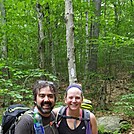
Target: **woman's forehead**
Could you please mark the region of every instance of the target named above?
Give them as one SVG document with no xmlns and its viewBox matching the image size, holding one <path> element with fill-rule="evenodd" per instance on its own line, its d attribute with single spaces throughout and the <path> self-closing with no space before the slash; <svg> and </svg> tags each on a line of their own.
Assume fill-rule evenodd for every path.
<svg viewBox="0 0 134 134">
<path fill-rule="evenodd" d="M 75 93 L 80 94 L 83 92 L 76 87 L 73 87 L 71 88 L 67 91 L 67 94 Z"/>
</svg>

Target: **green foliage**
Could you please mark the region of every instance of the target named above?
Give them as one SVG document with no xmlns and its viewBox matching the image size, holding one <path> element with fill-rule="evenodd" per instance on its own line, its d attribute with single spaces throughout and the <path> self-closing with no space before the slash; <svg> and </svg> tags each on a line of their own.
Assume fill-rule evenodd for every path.
<svg viewBox="0 0 134 134">
<path fill-rule="evenodd" d="M 3 111 L 6 109 L 0 108 L 0 114 L 1 112 L 0 117 L 0 124 L 2 120 Z"/>
<path fill-rule="evenodd" d="M 1 103 L 6 106 L 13 103 L 22 103 L 22 102 L 30 105 L 31 103 L 32 105 L 33 100 L 32 89 L 31 91 L 34 82 L 35 82 L 36 79 L 40 79 L 49 80 L 56 82 L 58 82 L 56 77 L 52 74 L 44 70 L 38 69 L 32 69 L 22 70 L 17 68 L 7 67 L 5 67 L 9 69 L 11 75 L 9 76 L 12 78 L 8 79 L 7 79 L 1 76 L 0 79 L 0 91 Z M 1 68 L 5 68 L 4 64 L 1 64 Z M 3 76 L 3 73 L 2 74 Z"/>
<path fill-rule="evenodd" d="M 0 21 L 0 88 L 0 99 L 6 104 L 9 100 L 9 103 L 20 101 L 32 102 L 32 98 L 31 91 L 31 86 L 34 80 L 39 78 L 48 79 L 55 81 L 57 81 L 57 76 L 61 82 L 65 81 L 68 82 L 67 64 L 68 60 L 66 54 L 66 33 L 65 20 L 64 16 L 65 4 L 63 0 L 41 0 L 39 1 L 43 11 L 44 15 L 43 22 L 45 38 L 44 40 L 45 48 L 44 56 L 45 58 L 45 70 L 38 69 L 39 64 L 38 41 L 38 22 L 36 8 L 36 0 L 24 0 L 26 1 L 19 0 L 5 1 L 4 2 L 6 16 L 2 16 L 2 10 L 0 16 L 6 19 L 5 25 Z M 96 96 L 98 99 L 98 94 L 100 87 L 103 83 L 98 83 L 97 84 L 98 80 L 113 79 L 118 79 L 118 75 L 124 73 L 132 73 L 134 60 L 133 56 L 134 54 L 134 29 L 133 24 L 134 20 L 133 13 L 133 7 L 130 1 L 115 2 L 114 0 L 102 2 L 101 7 L 101 15 L 99 19 L 100 24 L 98 31 L 100 31 L 99 35 L 99 39 L 96 39 L 97 45 L 97 63 L 98 67 L 97 72 L 92 73 L 88 71 L 86 81 L 84 78 L 86 70 L 85 69 L 86 59 L 87 55 L 89 60 L 92 56 L 92 46 L 90 40 L 90 35 L 93 29 L 90 29 L 94 16 L 94 10 L 93 3 L 83 0 L 73 0 L 74 16 L 74 36 L 75 48 L 76 64 L 78 80 L 79 82 L 84 81 L 83 88 L 89 88 L 95 92 L 90 98 Z M 133 92 L 131 96 L 124 96 L 124 98 L 121 102 L 126 104 L 119 104 L 124 106 L 125 111 L 129 110 L 128 113 L 133 107 L 130 99 L 132 100 Z M 2 55 L 3 45 L 8 45 L 8 57 L 3 57 Z M 7 44 L 3 44 L 5 36 L 7 40 Z M 88 26 L 88 35 L 86 34 L 86 30 L 85 26 Z M 126 98 L 130 98 L 127 102 L 124 100 Z M 52 54 L 55 57 L 52 60 Z M 88 62 L 88 68 L 90 65 Z M 54 62 L 52 65 L 52 61 Z"/>
<path fill-rule="evenodd" d="M 106 128 L 102 125 L 98 126 L 98 134 L 122 134 L 118 131 L 111 132 L 104 129 Z"/>
<path fill-rule="evenodd" d="M 98 127 L 98 134 L 103 134 L 105 131 L 105 129 L 103 125 L 99 126 Z"/>
<path fill-rule="evenodd" d="M 132 125 L 128 123 L 122 123 L 121 126 L 120 130 L 115 130 L 117 131 L 111 132 L 104 129 L 106 128 L 102 125 L 98 126 L 98 134 L 120 134 L 127 131 L 128 130 L 132 127 Z"/>
<path fill-rule="evenodd" d="M 120 99 L 116 104 L 115 102 L 115 112 L 120 112 L 121 113 L 122 112 L 126 114 L 126 115 L 130 117 L 134 117 L 134 102 L 133 104 L 134 100 L 134 86 L 133 88 L 129 89 L 133 92 L 125 95 L 122 95 Z"/>
<path fill-rule="evenodd" d="M 121 124 L 121 127 L 120 132 L 124 132 L 132 128 L 132 125 L 127 122 L 125 122 Z"/>
<path fill-rule="evenodd" d="M 57 102 L 55 106 L 55 107 L 59 107 L 64 105 L 63 102 Z"/>
</svg>

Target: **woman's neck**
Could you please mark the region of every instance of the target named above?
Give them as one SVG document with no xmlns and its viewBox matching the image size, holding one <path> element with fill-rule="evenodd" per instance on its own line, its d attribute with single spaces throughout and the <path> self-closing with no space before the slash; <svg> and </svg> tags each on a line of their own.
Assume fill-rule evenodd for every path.
<svg viewBox="0 0 134 134">
<path fill-rule="evenodd" d="M 82 117 L 82 109 L 80 109 L 74 110 L 74 111 L 68 108 L 67 107 L 66 114 L 67 116 L 80 117 Z"/>
</svg>

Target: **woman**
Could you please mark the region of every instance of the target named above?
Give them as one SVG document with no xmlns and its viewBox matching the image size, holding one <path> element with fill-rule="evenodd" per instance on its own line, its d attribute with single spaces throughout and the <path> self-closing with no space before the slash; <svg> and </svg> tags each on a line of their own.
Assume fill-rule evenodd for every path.
<svg viewBox="0 0 134 134">
<path fill-rule="evenodd" d="M 89 126 L 90 131 L 87 132 L 86 129 L 87 129 L 84 120 L 78 120 L 84 118 L 84 112 L 81 108 L 81 104 L 83 100 L 83 94 L 81 86 L 78 84 L 71 84 L 66 90 L 65 97 L 65 101 L 66 107 L 64 113 L 63 113 L 64 115 L 62 119 L 59 123 L 58 121 L 58 128 L 59 134 L 97 134 L 98 132 L 97 128 L 97 124 L 95 116 L 91 111 L 90 113 L 90 119 Z M 61 108 L 55 108 L 54 111 L 57 115 L 60 109 Z"/>
</svg>

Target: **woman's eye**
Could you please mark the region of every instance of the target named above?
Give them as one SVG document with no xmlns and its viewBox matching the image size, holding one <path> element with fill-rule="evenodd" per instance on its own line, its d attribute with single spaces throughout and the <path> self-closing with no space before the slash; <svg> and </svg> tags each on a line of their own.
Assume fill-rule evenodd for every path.
<svg viewBox="0 0 134 134">
<path fill-rule="evenodd" d="M 69 97 L 69 99 L 73 99 L 73 97 Z"/>
<path fill-rule="evenodd" d="M 80 98 L 76 98 L 76 100 L 80 100 Z"/>
</svg>

